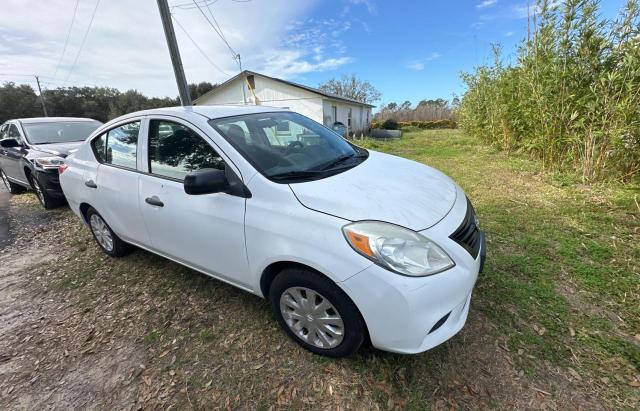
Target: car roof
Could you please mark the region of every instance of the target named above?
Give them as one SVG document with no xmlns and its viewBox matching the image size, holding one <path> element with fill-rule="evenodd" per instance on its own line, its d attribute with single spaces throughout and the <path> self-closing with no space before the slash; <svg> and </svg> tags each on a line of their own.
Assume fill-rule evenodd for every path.
<svg viewBox="0 0 640 411">
<path fill-rule="evenodd" d="M 176 116 L 185 115 L 189 115 L 193 113 L 203 116 L 209 119 L 213 119 L 234 116 L 238 115 L 269 112 L 280 111 L 289 111 L 280 107 L 260 106 L 228 105 L 210 105 L 204 106 L 199 105 L 197 106 L 180 106 L 161 108 L 140 111 L 121 116 L 124 117 L 150 115 L 172 115 Z"/>
<path fill-rule="evenodd" d="M 24 124 L 41 123 L 68 122 L 95 122 L 99 121 L 90 118 L 70 117 L 36 117 L 32 118 L 21 118 L 15 120 Z"/>
</svg>

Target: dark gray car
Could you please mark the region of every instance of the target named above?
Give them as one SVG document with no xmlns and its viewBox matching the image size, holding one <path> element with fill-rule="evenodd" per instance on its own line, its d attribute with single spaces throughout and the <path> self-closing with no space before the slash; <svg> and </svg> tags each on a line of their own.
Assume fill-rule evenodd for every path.
<svg viewBox="0 0 640 411">
<path fill-rule="evenodd" d="M 102 123 L 96 120 L 84 118 L 62 117 L 44 117 L 9 120 L 0 126 L 0 177 L 11 193 L 16 194 L 32 188 L 36 193 L 39 200 L 45 208 L 50 209 L 64 203 L 64 196 L 58 180 L 58 168 L 64 164 L 64 159 Z"/>
</svg>

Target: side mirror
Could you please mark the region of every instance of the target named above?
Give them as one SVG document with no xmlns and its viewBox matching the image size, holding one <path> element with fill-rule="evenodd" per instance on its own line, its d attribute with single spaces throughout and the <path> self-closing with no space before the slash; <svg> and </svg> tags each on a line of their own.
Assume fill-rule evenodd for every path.
<svg viewBox="0 0 640 411">
<path fill-rule="evenodd" d="M 19 147 L 22 145 L 14 138 L 5 138 L 7 139 L 0 140 L 0 146 L 4 148 L 12 148 Z"/>
<path fill-rule="evenodd" d="M 184 187 L 185 193 L 192 195 L 198 195 L 216 193 L 225 191 L 229 189 L 229 182 L 227 179 L 225 171 L 217 169 L 207 168 L 195 171 L 186 175 L 184 181 Z"/>
</svg>

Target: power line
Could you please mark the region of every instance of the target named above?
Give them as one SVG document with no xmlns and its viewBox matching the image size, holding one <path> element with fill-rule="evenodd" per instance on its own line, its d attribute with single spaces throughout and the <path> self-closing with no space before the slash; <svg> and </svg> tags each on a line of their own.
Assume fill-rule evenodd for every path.
<svg viewBox="0 0 640 411">
<path fill-rule="evenodd" d="M 172 6 L 171 9 L 177 8 L 185 10 L 191 10 L 197 8 L 191 3 L 183 3 Z M 202 6 L 207 7 L 214 4 L 218 2 L 220 0 L 198 0 L 198 1 Z"/>
<path fill-rule="evenodd" d="M 173 19 L 180 28 L 189 39 L 210 64 L 219 71 L 226 76 L 231 76 L 223 70 L 213 62 L 213 61 L 201 48 L 197 43 L 189 34 L 179 21 L 177 19 L 174 14 L 172 17 Z"/>
<path fill-rule="evenodd" d="M 236 59 L 238 53 L 231 47 L 229 43 L 224 36 L 222 32 L 217 29 L 216 27 L 207 16 L 204 12 L 201 7 L 196 0 L 192 0 L 194 5 L 196 5 L 196 6 L 200 12 L 207 21 L 212 28 L 220 37 L 227 46 L 228 48 L 231 52 L 234 59 Z M 209 11 L 211 12 L 210 8 Z"/>
<path fill-rule="evenodd" d="M 66 78 L 68 81 L 76 65 L 81 53 L 94 20 L 98 7 L 100 3 L 100 0 L 97 1 L 90 19 L 89 24 L 86 30 L 79 48 L 73 63 Z"/>
<path fill-rule="evenodd" d="M 33 77 L 33 75 L 31 74 L 22 74 L 4 73 L 0 73 L 0 76 L 15 77 Z"/>
<path fill-rule="evenodd" d="M 76 1 L 71 21 L 68 32 L 66 37 L 61 56 L 56 66 L 54 77 L 56 77 L 61 63 L 62 63 L 68 44 L 73 27 L 77 13 L 78 8 L 79 4 L 79 0 L 76 0 Z"/>
</svg>

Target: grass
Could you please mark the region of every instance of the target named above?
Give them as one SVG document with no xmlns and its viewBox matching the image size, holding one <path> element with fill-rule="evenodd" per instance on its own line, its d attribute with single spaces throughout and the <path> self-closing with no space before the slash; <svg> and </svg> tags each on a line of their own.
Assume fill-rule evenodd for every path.
<svg viewBox="0 0 640 411">
<path fill-rule="evenodd" d="M 522 366 L 530 373 L 540 372 L 540 360 L 564 367 L 572 366 L 582 372 L 610 379 L 617 377 L 628 383 L 634 382 L 634 374 L 640 371 L 639 353 L 640 307 L 640 230 L 640 209 L 637 204 L 640 191 L 636 186 L 581 186 L 574 176 L 560 173 L 539 173 L 539 164 L 524 157 L 510 156 L 479 144 L 458 132 L 441 130 L 406 134 L 401 141 L 363 141 L 366 147 L 409 158 L 438 168 L 459 182 L 473 201 L 488 239 L 488 256 L 486 268 L 478 283 L 477 294 L 481 309 L 507 337 L 510 350 L 524 350 L 529 355 L 521 357 Z M 610 395 L 626 398 L 638 389 L 621 383 Z"/>
<path fill-rule="evenodd" d="M 357 141 L 364 146 L 424 163 L 446 172 L 463 187 L 475 206 L 488 241 L 488 255 L 484 273 L 478 279 L 467 325 L 455 338 L 421 355 L 401 356 L 365 348 L 351 358 L 336 360 L 315 356 L 297 347 L 277 327 L 266 301 L 141 250 L 121 259 L 108 259 L 93 245 L 89 232 L 68 212 L 58 218 L 70 221 L 56 241 L 62 258 L 29 273 L 49 280 L 50 299 L 61 293 L 66 306 L 79 307 L 87 315 L 70 317 L 80 322 L 73 328 L 96 327 L 96 337 L 105 329 L 120 337 L 118 344 L 132 344 L 145 353 L 145 366 L 138 395 L 145 408 L 288 408 L 457 408 L 637 408 L 640 404 L 638 389 L 640 311 L 638 189 L 626 186 L 582 186 L 570 175 L 540 172 L 540 164 L 524 157 L 504 155 L 454 130 L 431 130 L 406 133 L 400 141 Z"/>
</svg>

